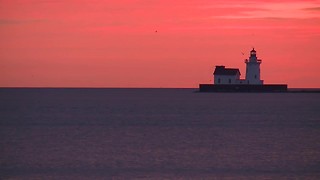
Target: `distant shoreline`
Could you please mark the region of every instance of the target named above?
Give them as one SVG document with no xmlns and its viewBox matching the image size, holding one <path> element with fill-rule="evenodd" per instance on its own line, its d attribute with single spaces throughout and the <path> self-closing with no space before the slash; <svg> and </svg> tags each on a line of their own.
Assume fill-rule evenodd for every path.
<svg viewBox="0 0 320 180">
<path fill-rule="evenodd" d="M 288 91 L 286 92 L 291 93 L 320 93 L 320 88 L 288 88 Z"/>
<path fill-rule="evenodd" d="M 70 90 L 75 89 L 98 90 L 108 89 L 119 90 L 131 89 L 132 90 L 159 90 L 163 89 L 172 90 L 176 89 L 195 90 L 192 92 L 199 92 L 197 88 L 177 88 L 171 87 L 173 88 L 163 87 L 165 88 L 159 87 L 0 87 L 0 90 L 4 90 L 4 89 L 8 90 L 13 89 L 17 90 L 20 89 L 39 89 L 37 90 L 45 89 L 56 90 L 54 89 L 61 90 L 66 89 Z M 320 93 L 320 88 L 288 88 L 288 90 L 284 92 L 207 92 L 210 93 Z"/>
<path fill-rule="evenodd" d="M 0 89 L 198 89 L 196 88 L 191 88 L 193 87 L 188 88 L 178 87 L 0 87 Z"/>
</svg>

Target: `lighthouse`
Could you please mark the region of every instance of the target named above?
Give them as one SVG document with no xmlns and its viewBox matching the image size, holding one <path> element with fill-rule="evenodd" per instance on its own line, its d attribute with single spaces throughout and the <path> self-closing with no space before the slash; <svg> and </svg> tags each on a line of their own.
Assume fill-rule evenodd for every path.
<svg viewBox="0 0 320 180">
<path fill-rule="evenodd" d="M 260 79 L 260 65 L 262 61 L 261 60 L 257 58 L 256 51 L 254 48 L 250 51 L 250 58 L 245 60 L 246 66 L 246 75 L 245 82 L 248 84 L 263 84 L 263 80 Z"/>
<path fill-rule="evenodd" d="M 214 84 L 199 84 L 199 91 L 202 92 L 286 92 L 288 88 L 287 89 L 287 84 L 263 84 L 264 82 L 260 78 L 260 65 L 262 60 L 257 58 L 256 51 L 254 48 L 250 51 L 249 59 L 245 59 L 246 69 L 246 75 L 245 79 L 240 79 L 240 70 L 237 68 L 226 68 L 225 66 L 221 65 L 216 66 L 213 74 L 214 76 Z"/>
</svg>

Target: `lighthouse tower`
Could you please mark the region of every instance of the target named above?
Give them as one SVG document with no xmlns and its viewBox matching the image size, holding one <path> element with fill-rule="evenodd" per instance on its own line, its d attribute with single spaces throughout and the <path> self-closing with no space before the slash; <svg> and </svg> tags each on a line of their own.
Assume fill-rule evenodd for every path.
<svg viewBox="0 0 320 180">
<path fill-rule="evenodd" d="M 260 68 L 261 60 L 257 58 L 255 49 L 253 48 L 250 52 L 250 58 L 245 60 L 246 66 L 246 78 L 245 80 L 247 84 L 263 84 L 263 80 L 260 80 Z"/>
</svg>

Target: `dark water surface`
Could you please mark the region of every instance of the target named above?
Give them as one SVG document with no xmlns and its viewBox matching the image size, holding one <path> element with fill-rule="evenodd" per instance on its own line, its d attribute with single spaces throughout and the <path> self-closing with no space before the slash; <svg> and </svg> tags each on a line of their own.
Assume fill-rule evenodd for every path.
<svg viewBox="0 0 320 180">
<path fill-rule="evenodd" d="M 194 93 L 195 89 L 0 89 L 0 179 L 165 179 L 320 179 L 320 94 L 302 93 Z"/>
</svg>

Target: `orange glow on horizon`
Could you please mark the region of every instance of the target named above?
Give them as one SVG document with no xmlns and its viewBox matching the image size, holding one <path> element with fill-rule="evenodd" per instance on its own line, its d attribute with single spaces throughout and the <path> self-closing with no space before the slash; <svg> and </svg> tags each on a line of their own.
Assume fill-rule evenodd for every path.
<svg viewBox="0 0 320 180">
<path fill-rule="evenodd" d="M 320 87 L 320 51 L 320 0 L 298 0 L 264 1 L 252 0 L 241 2 L 233 0 L 229 1 L 195 0 L 159 1 L 137 0 L 70 0 L 66 1 L 16 0 L 0 0 L 0 87 L 196 87 L 201 83 L 212 83 L 212 75 L 215 65 L 222 65 L 239 68 L 243 78 L 245 74 L 245 68 L 244 59 L 248 58 L 252 45 L 257 51 L 257 56 L 262 59 L 261 70 L 261 78 L 267 83 L 287 83 L 290 87 Z"/>
</svg>

